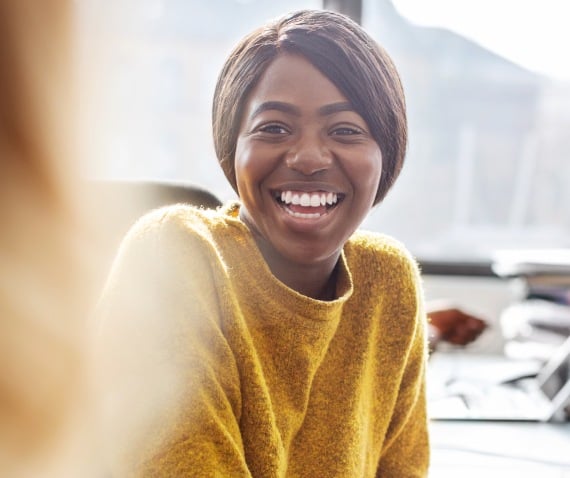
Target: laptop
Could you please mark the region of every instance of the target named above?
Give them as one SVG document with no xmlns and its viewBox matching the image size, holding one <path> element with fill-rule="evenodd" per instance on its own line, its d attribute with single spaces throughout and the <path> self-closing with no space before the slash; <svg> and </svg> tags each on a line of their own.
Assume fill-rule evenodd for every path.
<svg viewBox="0 0 570 478">
<path fill-rule="evenodd" d="M 537 361 L 507 359 L 503 356 L 487 356 L 464 353 L 435 353 L 428 366 L 427 382 L 428 396 L 428 411 L 431 419 L 440 420 L 487 420 L 510 421 L 567 421 L 570 408 L 570 336 L 543 366 Z"/>
</svg>

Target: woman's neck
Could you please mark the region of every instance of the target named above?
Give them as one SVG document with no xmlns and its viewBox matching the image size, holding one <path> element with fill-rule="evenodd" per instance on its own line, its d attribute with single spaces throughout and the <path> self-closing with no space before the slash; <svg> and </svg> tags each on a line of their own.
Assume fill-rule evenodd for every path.
<svg viewBox="0 0 570 478">
<path fill-rule="evenodd" d="M 333 254 L 321 260 L 310 260 L 306 263 L 291 259 L 275 248 L 258 230 L 242 209 L 240 213 L 240 218 L 250 231 L 264 260 L 275 277 L 285 285 L 301 294 L 315 299 L 328 301 L 336 299 L 337 265 L 341 253 L 340 249 Z"/>
<path fill-rule="evenodd" d="M 285 257 L 279 254 L 259 236 L 254 233 L 254 238 L 261 253 L 273 275 L 285 285 L 303 295 L 320 300 L 334 300 L 336 297 L 337 265 L 340 253 L 336 256 L 317 263 L 305 264 L 294 263 Z"/>
<path fill-rule="evenodd" d="M 334 300 L 336 296 L 337 269 L 336 265 L 337 261 L 332 266 L 327 264 L 311 265 L 302 265 L 296 264 L 292 265 L 290 262 L 281 260 L 272 256 L 267 256 L 261 252 L 274 276 L 290 288 L 305 296 L 320 300 Z"/>
</svg>

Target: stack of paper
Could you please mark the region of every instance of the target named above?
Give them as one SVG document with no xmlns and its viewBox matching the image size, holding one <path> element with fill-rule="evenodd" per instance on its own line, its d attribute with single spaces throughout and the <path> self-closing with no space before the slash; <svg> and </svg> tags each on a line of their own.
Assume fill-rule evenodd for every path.
<svg viewBox="0 0 570 478">
<path fill-rule="evenodd" d="M 508 277 L 531 276 L 539 275 L 566 276 L 570 277 L 570 249 L 530 249 L 528 250 L 504 250 L 496 251 L 493 258 L 492 267 L 494 272 L 501 277 Z"/>
</svg>

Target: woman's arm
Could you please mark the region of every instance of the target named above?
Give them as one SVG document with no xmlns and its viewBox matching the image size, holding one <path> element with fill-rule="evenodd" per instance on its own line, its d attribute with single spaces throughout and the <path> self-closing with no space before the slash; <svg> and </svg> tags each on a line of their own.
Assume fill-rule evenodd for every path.
<svg viewBox="0 0 570 478">
<path fill-rule="evenodd" d="M 220 307 L 208 257 L 200 252 L 195 241 L 177 232 L 172 233 L 162 223 L 163 219 L 154 218 L 136 226 L 123 244 L 98 310 L 99 328 L 97 352 L 101 392 L 102 441 L 113 476 L 250 476 L 244 457 L 239 426 L 241 402 L 238 374 L 233 354 L 220 328 Z"/>
<path fill-rule="evenodd" d="M 418 478 L 427 476 L 429 464 L 429 448 L 428 425 L 426 398 L 426 382 L 425 378 L 428 354 L 427 341 L 427 322 L 419 273 L 413 266 L 409 283 L 409 294 L 404 295 L 412 297 L 414 315 L 409 319 L 415 322 L 408 342 L 407 357 L 403 369 L 400 369 L 401 379 L 396 403 L 393 412 L 376 475 L 378 477 L 389 477 Z"/>
<path fill-rule="evenodd" d="M 418 324 L 418 331 L 413 341 L 406 367 L 404 371 L 396 406 L 387 435 L 387 439 L 377 472 L 377 477 L 393 477 L 412 478 L 426 477 L 429 464 L 429 451 L 428 424 L 426 408 L 425 383 L 426 348 L 425 341 L 425 325 Z"/>
</svg>

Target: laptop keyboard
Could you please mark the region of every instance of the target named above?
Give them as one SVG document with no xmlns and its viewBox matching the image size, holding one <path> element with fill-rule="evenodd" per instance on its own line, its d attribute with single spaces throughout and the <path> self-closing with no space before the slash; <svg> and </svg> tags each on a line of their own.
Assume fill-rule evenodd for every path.
<svg viewBox="0 0 570 478">
<path fill-rule="evenodd" d="M 461 399 L 467 411 L 467 415 L 471 417 L 482 416 L 492 418 L 530 418 L 540 416 L 545 411 L 545 403 L 541 396 L 532 389 L 527 390 L 522 387 L 511 385 L 481 387 L 474 384 L 455 382 L 447 387 L 447 396 L 455 396 Z"/>
</svg>

